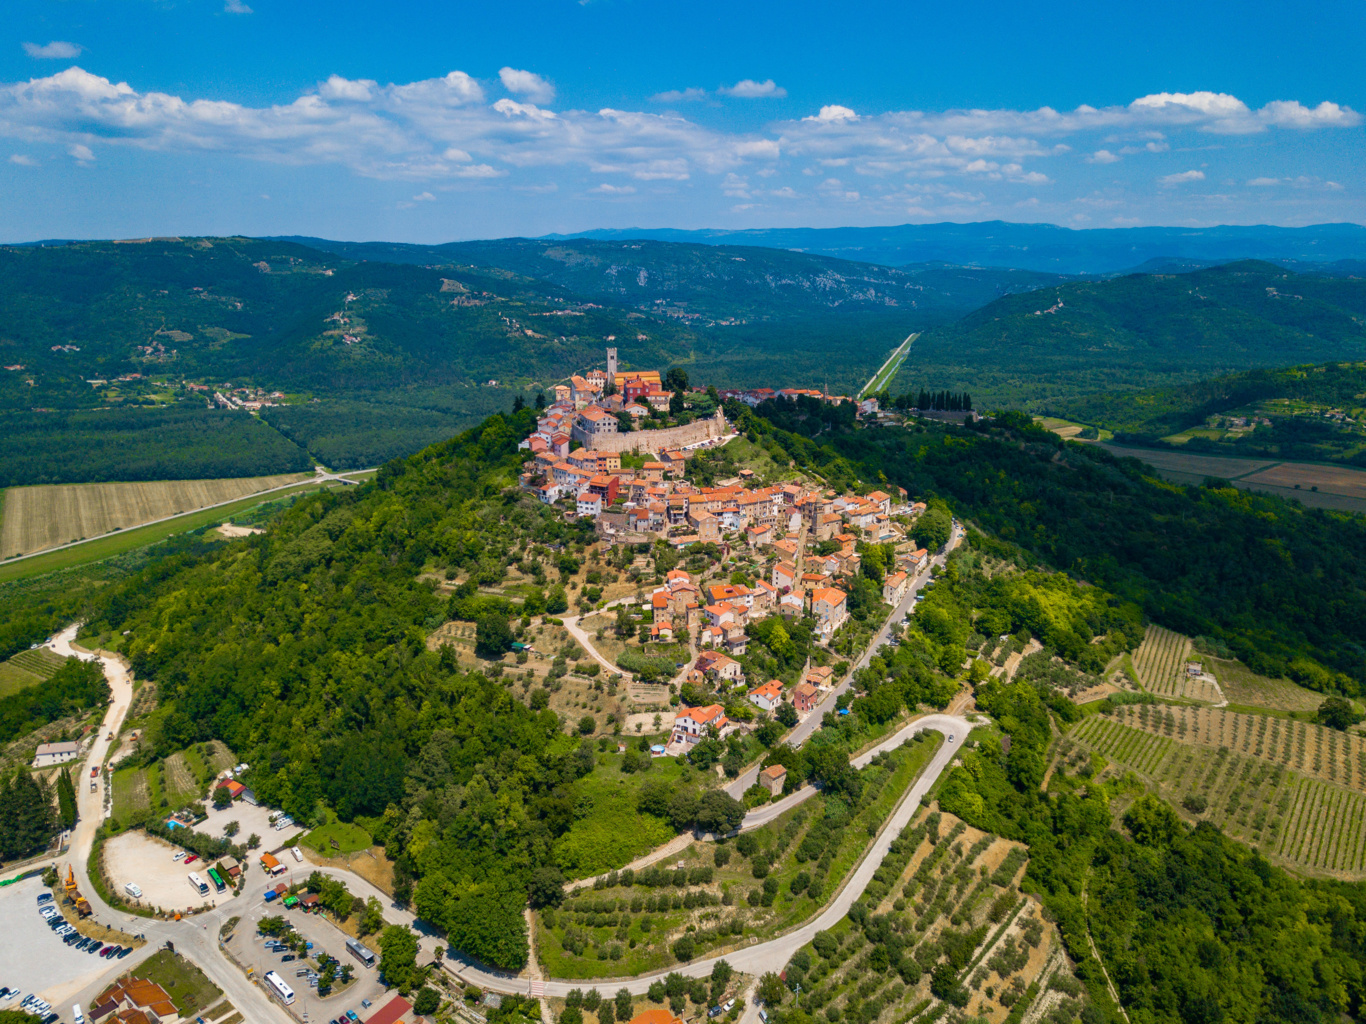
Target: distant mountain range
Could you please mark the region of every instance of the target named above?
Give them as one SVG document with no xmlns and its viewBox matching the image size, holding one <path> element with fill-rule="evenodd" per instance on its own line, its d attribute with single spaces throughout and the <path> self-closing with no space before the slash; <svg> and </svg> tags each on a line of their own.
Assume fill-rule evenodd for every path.
<svg viewBox="0 0 1366 1024">
<path fill-rule="evenodd" d="M 1150 260 L 1190 260 L 1218 263 L 1246 259 L 1327 263 L 1342 260 L 1366 260 L 1366 226 L 1344 223 L 1292 228 L 1270 226 L 1154 227 L 1077 230 L 1048 224 L 1022 224 L 994 221 L 961 224 L 949 223 L 877 227 L 779 228 L 745 230 L 603 229 L 547 237 L 551 239 L 584 238 L 613 241 L 642 239 L 720 245 L 763 246 L 893 266 L 932 262 L 1079 275 L 1105 275 L 1137 269 Z"/>
<path fill-rule="evenodd" d="M 1002 267 L 968 267 L 934 263 L 898 267 L 756 245 L 575 238 L 560 240 L 513 238 L 432 245 L 374 242 L 346 242 L 299 236 L 278 238 L 353 260 L 426 265 L 465 264 L 486 268 L 494 267 L 554 283 L 577 294 L 695 321 L 740 320 L 784 320 L 829 314 L 889 313 L 910 327 L 955 318 L 998 297 L 1063 282 L 1067 275 Z"/>
<path fill-rule="evenodd" d="M 981 401 L 1053 410 L 1076 396 L 1192 383 L 1211 377 L 1255 368 L 1366 357 L 1366 280 L 1295 273 L 1263 261 L 1243 261 L 1181 274 L 1129 275 L 1104 281 L 1075 281 L 997 300 L 952 324 L 929 330 L 917 342 L 891 389 L 897 393 L 921 388 L 968 390 Z"/>
</svg>

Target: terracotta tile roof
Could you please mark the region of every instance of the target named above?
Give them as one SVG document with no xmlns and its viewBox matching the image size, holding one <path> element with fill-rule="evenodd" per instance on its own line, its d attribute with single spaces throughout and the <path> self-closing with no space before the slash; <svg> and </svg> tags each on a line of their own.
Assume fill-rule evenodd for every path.
<svg viewBox="0 0 1366 1024">
<path fill-rule="evenodd" d="M 366 1019 L 365 1024 L 393 1024 L 412 1010 L 412 1004 L 400 996 L 396 996 Z"/>
</svg>

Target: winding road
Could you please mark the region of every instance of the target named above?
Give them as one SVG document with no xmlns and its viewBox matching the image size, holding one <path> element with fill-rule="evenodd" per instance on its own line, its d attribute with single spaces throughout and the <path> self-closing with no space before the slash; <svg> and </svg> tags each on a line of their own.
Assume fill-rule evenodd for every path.
<svg viewBox="0 0 1366 1024">
<path fill-rule="evenodd" d="M 54 637 L 48 644 L 56 653 L 100 662 L 111 687 L 112 701 L 88 755 L 78 793 L 78 818 L 67 857 L 54 862 L 58 868 L 69 862 L 100 923 L 144 936 L 149 942 L 129 959 L 108 967 L 95 981 L 83 980 L 80 988 L 53 994 L 55 1004 L 76 999 L 87 1002 L 121 972 L 130 970 L 168 940 L 198 965 L 249 1020 L 287 1024 L 293 1019 L 227 958 L 218 943 L 218 931 L 229 918 L 259 904 L 265 889 L 276 882 L 253 870 L 253 880 L 238 897 L 213 910 L 178 921 L 151 920 L 113 909 L 103 902 L 89 881 L 88 863 L 95 832 L 106 815 L 105 787 L 109 784 L 102 771 L 95 791 L 88 786 L 89 769 L 102 767 L 110 748 L 109 733 L 117 736 L 133 700 L 132 675 L 118 658 L 79 650 L 72 644 L 78 628 L 75 624 Z M 536 980 L 499 971 L 450 955 L 443 965 L 457 979 L 499 992 L 564 997 L 571 989 L 594 985 L 640 993 L 672 970 L 693 977 L 708 975 L 717 959 L 725 959 L 737 970 L 754 976 L 781 969 L 796 949 L 839 921 L 864 891 L 897 835 L 906 827 L 925 796 L 955 756 L 975 724 L 966 718 L 938 713 L 918 719 L 852 761 L 857 768 L 867 765 L 878 753 L 895 748 L 926 729 L 942 732 L 946 741 L 896 807 L 866 853 L 837 894 L 818 915 L 796 929 L 768 941 L 659 971 L 627 978 Z M 326 866 L 323 873 L 345 880 L 351 891 L 365 897 L 376 894 L 385 905 L 385 923 L 407 925 L 419 934 L 422 948 L 428 954 L 443 938 L 357 874 Z M 816 793 L 806 787 L 778 802 L 755 809 L 746 816 L 742 829 L 757 828 Z M 908 610 L 926 577 L 922 576 L 894 611 L 850 673 L 863 666 L 886 639 L 890 626 Z M 849 685 L 849 677 L 789 737 L 800 744 L 816 729 L 821 715 Z M 752 783 L 757 767 L 729 787 L 740 794 Z M 956 525 L 950 544 L 939 564 L 962 536 Z M 584 633 L 576 637 L 590 653 L 594 649 Z M 752 1006 L 742 1024 L 749 1024 Z"/>
</svg>

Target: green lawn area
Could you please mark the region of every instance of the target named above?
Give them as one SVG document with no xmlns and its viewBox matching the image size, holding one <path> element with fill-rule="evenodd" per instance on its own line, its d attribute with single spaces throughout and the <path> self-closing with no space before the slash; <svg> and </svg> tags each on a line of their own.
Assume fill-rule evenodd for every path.
<svg viewBox="0 0 1366 1024">
<path fill-rule="evenodd" d="M 258 495 L 211 509 L 200 510 L 166 521 L 115 533 L 44 554 L 0 564 L 0 582 L 33 576 L 96 561 L 155 543 L 175 534 L 189 531 L 202 526 L 230 521 L 236 513 L 264 503 Z M 269 501 L 319 488 L 317 483 L 305 482 L 295 488 L 271 493 Z"/>
<path fill-rule="evenodd" d="M 598 767 L 575 787 L 592 802 L 592 809 L 554 843 L 555 859 L 569 879 L 588 877 L 623 866 L 647 851 L 670 840 L 676 833 L 664 820 L 640 814 L 636 808 L 638 789 L 647 781 L 663 779 L 673 787 L 680 787 L 686 782 L 701 783 L 709 788 L 708 778 L 689 766 L 681 765 L 673 758 L 655 758 L 648 771 L 629 774 L 620 771 L 622 756 L 614 751 L 598 754 Z"/>
<path fill-rule="evenodd" d="M 164 988 L 183 1017 L 194 1017 L 221 997 L 222 993 L 195 965 L 173 952 L 163 949 L 144 961 L 137 969 L 137 975 L 160 985 Z"/>
<path fill-rule="evenodd" d="M 26 670 L 10 661 L 0 662 L 0 697 L 7 696 L 44 681 L 41 677 Z"/>
<path fill-rule="evenodd" d="M 10 659 L 0 663 L 0 697 L 9 695 L 50 678 L 65 661 L 62 657 L 47 649 L 21 651 Z"/>
<path fill-rule="evenodd" d="M 304 835 L 300 842 L 304 845 L 326 856 L 341 856 L 367 849 L 373 844 L 373 838 L 358 824 L 341 822 L 335 819 L 335 815 L 329 812 L 330 822 L 315 829 Z M 338 848 L 331 847 L 331 840 L 337 841 Z"/>
</svg>

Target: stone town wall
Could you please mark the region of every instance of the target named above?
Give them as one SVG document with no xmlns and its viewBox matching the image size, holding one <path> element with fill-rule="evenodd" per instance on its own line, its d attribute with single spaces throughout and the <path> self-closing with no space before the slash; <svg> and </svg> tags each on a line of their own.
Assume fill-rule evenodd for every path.
<svg viewBox="0 0 1366 1024">
<path fill-rule="evenodd" d="M 669 428 L 597 435 L 591 436 L 585 446 L 591 450 L 621 452 L 630 451 L 655 453 L 721 436 L 727 432 L 727 425 L 723 414 L 719 409 L 713 418 L 696 421 L 688 425 Z"/>
</svg>

